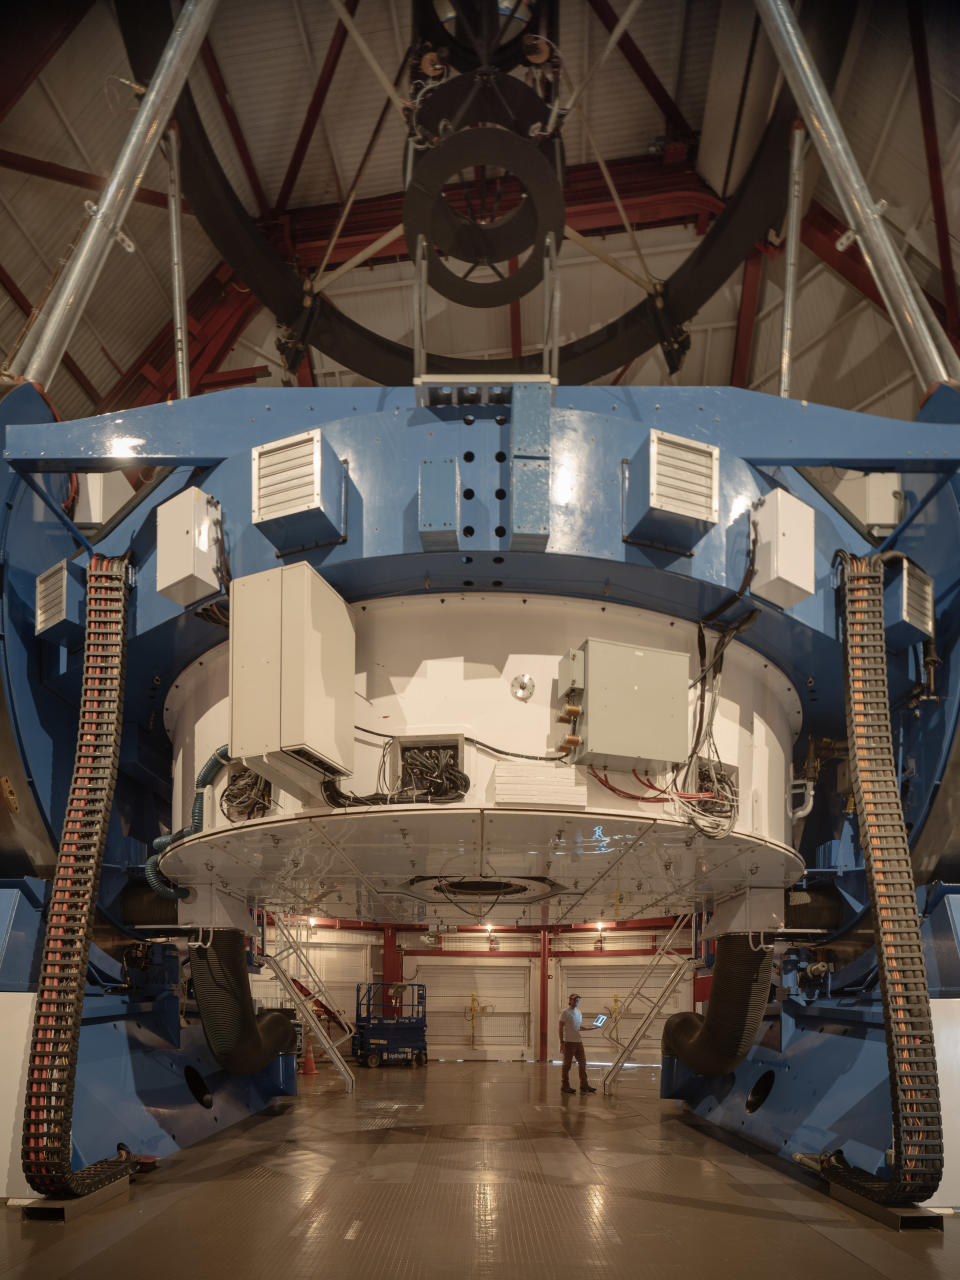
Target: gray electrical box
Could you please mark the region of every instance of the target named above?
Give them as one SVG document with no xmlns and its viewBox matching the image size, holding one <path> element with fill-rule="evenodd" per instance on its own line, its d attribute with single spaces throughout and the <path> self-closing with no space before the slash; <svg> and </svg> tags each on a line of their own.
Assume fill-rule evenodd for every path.
<svg viewBox="0 0 960 1280">
<path fill-rule="evenodd" d="M 575 763 L 594 763 L 628 771 L 639 760 L 674 762 L 686 759 L 689 747 L 689 718 L 688 707 L 689 661 L 688 654 L 587 638 L 583 646 L 583 715 L 577 720 L 576 733 L 582 739 L 573 756 Z"/>
<path fill-rule="evenodd" d="M 582 689 L 584 685 L 584 656 L 582 648 L 568 651 L 561 659 L 558 670 L 558 693 L 561 700 L 573 691 Z"/>
</svg>

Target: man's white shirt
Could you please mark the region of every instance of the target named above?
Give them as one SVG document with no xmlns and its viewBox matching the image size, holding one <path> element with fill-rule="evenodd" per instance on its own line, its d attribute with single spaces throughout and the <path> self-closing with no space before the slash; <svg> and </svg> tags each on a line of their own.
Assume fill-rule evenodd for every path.
<svg viewBox="0 0 960 1280">
<path fill-rule="evenodd" d="M 580 1030 L 582 1022 L 582 1015 L 579 1008 L 572 1009 L 568 1008 L 562 1012 L 560 1020 L 563 1025 L 563 1039 L 565 1043 L 582 1043 L 582 1038 Z"/>
</svg>

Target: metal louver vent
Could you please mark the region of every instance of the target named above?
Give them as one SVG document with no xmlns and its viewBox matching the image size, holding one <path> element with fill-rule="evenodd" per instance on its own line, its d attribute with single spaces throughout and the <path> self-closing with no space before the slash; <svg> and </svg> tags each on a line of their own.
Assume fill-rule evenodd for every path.
<svg viewBox="0 0 960 1280">
<path fill-rule="evenodd" d="M 887 642 L 896 650 L 935 635 L 934 584 L 932 578 L 916 565 L 907 560 L 899 560 L 887 565 L 888 578 L 884 593 L 884 618 Z"/>
<path fill-rule="evenodd" d="M 253 476 L 253 523 L 257 524 L 313 509 L 321 505 L 321 431 L 315 430 L 255 448 L 252 452 Z"/>
<path fill-rule="evenodd" d="M 714 446 L 652 430 L 650 442 L 651 458 L 651 506 L 696 521 L 715 523 L 718 518 L 718 450 Z"/>
<path fill-rule="evenodd" d="M 66 619 L 67 563 L 63 560 L 37 577 L 35 585 L 35 634 L 39 635 Z"/>
<path fill-rule="evenodd" d="M 904 581 L 903 619 L 927 636 L 932 636 L 934 632 L 934 607 L 933 582 L 931 578 L 914 564 L 907 562 L 905 566 Z"/>
</svg>

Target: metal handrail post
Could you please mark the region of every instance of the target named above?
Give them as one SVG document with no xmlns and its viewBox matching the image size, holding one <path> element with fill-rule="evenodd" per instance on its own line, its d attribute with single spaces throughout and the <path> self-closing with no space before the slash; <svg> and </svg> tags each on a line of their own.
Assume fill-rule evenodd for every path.
<svg viewBox="0 0 960 1280">
<path fill-rule="evenodd" d="M 806 138 L 805 130 L 797 123 L 791 136 L 789 195 L 786 234 L 784 296 L 782 323 L 781 362 L 779 394 L 782 398 L 790 398 L 792 349 L 795 305 L 797 288 L 800 227 L 802 202 L 804 146 Z"/>
<path fill-rule="evenodd" d="M 188 398 L 190 394 L 189 371 L 188 326 L 182 241 L 182 210 L 179 147 L 179 133 L 175 124 L 171 124 L 166 133 L 166 153 L 168 165 L 168 201 L 172 294 L 173 329 L 177 392 L 178 398 Z"/>
<path fill-rule="evenodd" d="M 43 327 L 36 342 L 24 347 L 12 363 L 11 374 L 48 388 L 102 269 L 117 232 L 121 228 L 210 25 L 218 0 L 186 0 L 168 41 L 101 198 L 75 250 L 35 323 Z"/>
<path fill-rule="evenodd" d="M 755 0 L 756 8 L 785 77 L 843 209 L 846 220 L 856 234 L 862 253 L 923 390 L 948 378 L 948 371 L 909 281 L 907 268 L 877 211 L 825 87 L 800 32 L 788 0 Z"/>
</svg>

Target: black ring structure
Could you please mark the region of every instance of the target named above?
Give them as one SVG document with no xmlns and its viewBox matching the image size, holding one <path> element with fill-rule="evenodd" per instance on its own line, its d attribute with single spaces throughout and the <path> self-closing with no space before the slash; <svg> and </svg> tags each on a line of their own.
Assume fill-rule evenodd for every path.
<svg viewBox="0 0 960 1280">
<path fill-rule="evenodd" d="M 422 234 L 426 244 L 428 282 L 435 290 L 456 303 L 477 309 L 504 305 L 529 293 L 542 279 L 547 236 L 552 232 L 556 246 L 562 241 L 565 212 L 562 187 L 552 166 L 535 144 L 504 128 L 479 126 L 452 135 L 424 154 L 413 173 L 402 210 L 406 242 L 411 258 L 415 259 L 418 239 Z M 531 251 L 515 273 L 492 281 L 477 282 L 455 273 L 437 253 L 433 226 L 448 206 L 441 192 L 451 176 L 463 170 L 481 166 L 503 168 L 517 178 L 526 192 L 523 202 L 534 210 L 535 228 Z M 529 241 L 508 253 L 489 258 L 490 247 L 482 225 L 464 217 L 450 252 L 455 259 L 471 264 L 504 260 L 530 247 Z"/>
<path fill-rule="evenodd" d="M 514 77 L 493 72 L 483 76 L 475 75 L 458 76 L 428 92 L 418 107 L 413 124 L 419 136 L 444 141 L 478 125 L 499 125 L 526 139 L 547 125 L 550 107 L 535 91 Z M 436 200 L 432 211 L 432 232 L 426 227 L 417 229 L 443 253 L 470 262 L 504 262 L 527 251 L 537 236 L 537 211 L 530 199 L 523 198 L 500 217 L 487 224 L 465 216 L 445 200 Z M 559 136 L 533 143 L 554 169 L 562 188 L 563 146 Z M 415 152 L 413 180 L 417 179 L 419 167 L 431 154 L 433 147 Z M 416 244 L 416 233 L 411 237 L 408 225 L 407 244 Z"/>
<path fill-rule="evenodd" d="M 413 349 L 379 335 L 347 317 L 321 295 L 305 311 L 301 282 L 295 269 L 283 259 L 246 211 L 222 169 L 204 129 L 189 88 L 184 90 L 175 112 L 181 135 L 183 191 L 205 232 L 238 277 L 281 322 L 343 366 L 386 386 L 402 386 L 412 381 Z M 783 88 L 749 168 L 718 219 L 684 263 L 664 283 L 661 301 L 673 325 L 689 321 L 771 229 L 781 227 L 786 209 L 790 135 L 798 111 L 791 94 Z M 559 378 L 566 385 L 584 385 L 639 357 L 661 340 L 653 300 L 648 297 L 607 325 L 559 348 Z M 135 79 L 148 84 L 172 29 L 168 0 L 117 0 L 117 13 Z M 810 51 L 828 87 L 832 85 L 840 66 L 852 22 L 853 7 L 826 0 L 806 0 L 801 19 Z M 510 374 L 542 372 L 539 352 L 517 359 L 475 361 L 430 352 L 427 366 L 432 372 L 452 374 Z"/>
</svg>

